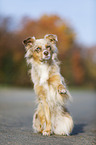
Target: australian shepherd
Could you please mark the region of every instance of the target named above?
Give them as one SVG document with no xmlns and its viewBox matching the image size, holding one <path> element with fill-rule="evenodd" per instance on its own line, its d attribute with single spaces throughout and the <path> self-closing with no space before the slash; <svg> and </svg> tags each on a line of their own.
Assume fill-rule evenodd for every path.
<svg viewBox="0 0 96 145">
<path fill-rule="evenodd" d="M 34 88 L 37 98 L 38 105 L 35 113 L 33 117 L 33 127 L 36 132 L 40 132 L 44 135 L 56 134 L 61 135 L 69 135 L 71 132 L 73 128 L 73 122 L 72 118 L 70 114 L 66 108 L 66 101 L 71 98 L 71 96 L 66 86 L 64 79 L 60 73 L 59 61 L 58 60 L 57 56 L 58 50 L 56 44 L 57 40 L 57 36 L 52 34 L 47 34 L 49 35 L 45 35 L 43 39 L 35 39 L 35 37 L 30 37 L 23 41 L 24 47 L 25 45 L 26 52 L 25 56 L 28 64 L 31 64 L 31 78 L 34 84 Z"/>
</svg>

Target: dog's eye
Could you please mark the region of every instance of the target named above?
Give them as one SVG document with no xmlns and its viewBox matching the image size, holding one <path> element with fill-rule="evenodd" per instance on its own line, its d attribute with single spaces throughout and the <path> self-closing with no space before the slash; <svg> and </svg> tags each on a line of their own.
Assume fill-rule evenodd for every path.
<svg viewBox="0 0 96 145">
<path fill-rule="evenodd" d="M 41 50 L 40 46 L 39 48 L 38 46 L 35 50 L 35 51 L 40 52 Z"/>
<path fill-rule="evenodd" d="M 49 46 L 45 47 L 49 50 L 51 50 L 51 46 Z"/>
</svg>

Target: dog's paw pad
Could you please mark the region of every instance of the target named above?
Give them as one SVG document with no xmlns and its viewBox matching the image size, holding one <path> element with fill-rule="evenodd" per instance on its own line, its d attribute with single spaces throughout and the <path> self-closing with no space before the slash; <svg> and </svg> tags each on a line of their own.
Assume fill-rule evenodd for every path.
<svg viewBox="0 0 96 145">
<path fill-rule="evenodd" d="M 59 94 L 67 94 L 67 89 L 61 84 L 60 86 L 59 84 L 58 90 Z"/>
<path fill-rule="evenodd" d="M 62 89 L 60 92 L 60 94 L 67 94 L 67 90 L 66 89 Z"/>
<path fill-rule="evenodd" d="M 59 94 L 67 94 L 67 90 L 65 89 L 60 89 L 58 90 Z"/>
</svg>

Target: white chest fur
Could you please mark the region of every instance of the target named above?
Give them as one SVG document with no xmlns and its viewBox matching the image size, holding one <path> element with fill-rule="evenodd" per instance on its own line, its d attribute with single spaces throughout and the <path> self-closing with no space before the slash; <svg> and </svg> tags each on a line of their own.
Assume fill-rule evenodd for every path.
<svg viewBox="0 0 96 145">
<path fill-rule="evenodd" d="M 50 67 L 46 64 L 43 64 L 39 65 L 35 65 L 35 67 L 33 67 L 33 73 L 32 71 L 33 76 L 32 74 L 33 82 L 35 83 L 39 83 L 39 85 L 44 85 L 47 81 L 49 79 L 49 75 Z M 35 79 L 35 80 L 34 81 L 34 79 Z"/>
<path fill-rule="evenodd" d="M 44 64 L 39 66 L 38 74 L 40 78 L 40 85 L 44 84 L 44 82 L 45 84 L 48 79 L 49 77 L 49 72 L 50 68 L 48 67 L 49 66 Z"/>
</svg>

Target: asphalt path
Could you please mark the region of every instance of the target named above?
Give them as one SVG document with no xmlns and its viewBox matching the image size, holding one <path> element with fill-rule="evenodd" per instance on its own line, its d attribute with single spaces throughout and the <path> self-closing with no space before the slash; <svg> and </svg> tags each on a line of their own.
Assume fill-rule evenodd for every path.
<svg viewBox="0 0 96 145">
<path fill-rule="evenodd" d="M 71 93 L 73 97 L 73 101 L 72 103 L 68 103 L 68 108 L 70 112 L 73 117 L 74 123 L 74 127 L 73 131 L 70 136 L 63 136 L 53 135 L 46 137 L 48 136 L 42 136 L 42 135 L 38 133 L 34 133 L 33 129 L 32 128 L 32 117 L 35 111 L 36 106 L 35 99 L 35 95 L 33 90 L 29 89 L 24 89 L 4 88 L 0 88 L 0 145 L 96 145 L 96 93 L 95 91 L 85 90 L 87 91 L 77 90 L 71 91 Z"/>
</svg>

